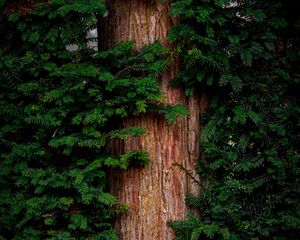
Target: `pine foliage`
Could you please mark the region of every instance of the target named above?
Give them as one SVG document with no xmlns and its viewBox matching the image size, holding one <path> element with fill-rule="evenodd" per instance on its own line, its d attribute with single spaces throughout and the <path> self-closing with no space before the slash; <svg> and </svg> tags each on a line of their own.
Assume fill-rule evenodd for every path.
<svg viewBox="0 0 300 240">
<path fill-rule="evenodd" d="M 1 121 L 0 136 L 1 153 L 0 170 L 0 239 L 52 239 L 73 239 L 112 240 L 118 238 L 111 224 L 113 215 L 123 212 L 127 208 L 108 192 L 106 173 L 107 168 L 117 168 L 122 170 L 136 166 L 143 166 L 149 162 L 148 154 L 138 149 L 120 156 L 109 155 L 106 150 L 107 143 L 113 139 L 125 139 L 130 136 L 140 136 L 146 131 L 138 127 L 122 128 L 120 122 L 124 117 L 146 113 L 149 107 L 169 116 L 168 121 L 173 122 L 177 115 L 182 115 L 184 110 L 175 106 L 172 112 L 172 106 L 164 107 L 163 102 L 164 97 L 160 91 L 157 77 L 170 65 L 170 60 L 166 56 L 168 51 L 157 42 L 143 48 L 138 54 L 133 54 L 133 42 L 121 43 L 112 49 L 98 52 L 88 46 L 86 36 L 87 31 L 96 27 L 98 18 L 105 13 L 104 1 L 98 0 L 72 1 L 54 0 L 52 1 L 0 1 L 0 29 L 2 33 L 0 56 L 0 117 Z M 69 46 L 77 46 L 72 51 Z"/>
<path fill-rule="evenodd" d="M 174 123 L 177 117 L 189 114 L 183 105 L 167 106 L 156 79 L 172 64 L 172 56 L 180 54 L 182 61 L 181 71 L 171 84 L 183 86 L 187 95 L 192 95 L 200 85 L 210 96 L 210 110 L 204 117 L 204 126 L 201 136 L 201 146 L 206 156 L 206 162 L 198 161 L 198 167 L 200 196 L 187 196 L 186 202 L 200 211 L 200 217 L 189 214 L 187 220 L 169 223 L 175 230 L 177 240 L 200 239 L 297 239 L 299 235 L 300 218 L 299 199 L 300 192 L 299 145 L 300 112 L 298 95 L 299 89 L 299 8 L 296 1 L 273 0 L 269 1 L 247 0 L 173 0 L 170 14 L 181 17 L 181 23 L 175 26 L 169 35 L 169 40 L 179 47 L 173 52 L 164 48 L 158 42 L 143 47 L 140 52 L 133 54 L 133 42 L 121 43 L 114 48 L 98 52 L 88 46 L 86 33 L 97 26 L 97 20 L 106 13 L 104 0 L 37 0 L 29 1 L 1 0 L 0 5 L 0 29 L 3 35 L 0 41 L 0 122 L 0 183 L 0 239 L 76 239 L 111 240 L 118 239 L 111 223 L 113 216 L 126 210 L 126 206 L 108 192 L 106 171 L 109 167 L 124 170 L 129 167 L 142 166 L 148 163 L 148 154 L 138 149 L 119 156 L 109 155 L 106 150 L 107 143 L 114 138 L 123 139 L 142 135 L 146 130 L 135 126 L 121 128 L 120 122 L 124 117 L 140 115 L 150 110 L 164 115 L 169 124 Z"/>
<path fill-rule="evenodd" d="M 170 223 L 177 233 L 176 240 L 199 239 L 299 239 L 300 230 L 300 201 L 299 116 L 299 58 L 300 54 L 299 37 L 299 4 L 295 1 L 274 0 L 270 1 L 188 0 L 177 0 L 172 4 L 171 14 L 180 16 L 183 22 L 175 27 L 169 36 L 170 40 L 179 44 L 184 63 L 181 72 L 173 84 L 184 84 L 187 94 L 192 94 L 199 85 L 207 89 L 211 99 L 209 112 L 204 118 L 204 128 L 201 135 L 201 146 L 206 156 L 205 162 L 199 162 L 197 168 L 200 178 L 200 196 L 187 196 L 187 203 L 200 210 L 200 217 L 190 215 L 188 220 Z"/>
</svg>

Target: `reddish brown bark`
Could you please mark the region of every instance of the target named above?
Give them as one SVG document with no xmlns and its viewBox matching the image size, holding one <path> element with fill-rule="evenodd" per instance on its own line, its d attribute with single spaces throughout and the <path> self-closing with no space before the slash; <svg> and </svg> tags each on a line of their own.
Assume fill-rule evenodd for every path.
<svg viewBox="0 0 300 240">
<path fill-rule="evenodd" d="M 9 2 L 8 0 L 4 11 L 4 13 L 8 15 L 14 13 L 14 12 L 18 12 L 22 15 L 24 16 L 31 12 L 35 10 L 35 4 L 40 3 L 50 3 L 50 0 L 10 0 Z"/>
<path fill-rule="evenodd" d="M 114 172 L 110 177 L 111 192 L 118 197 L 119 201 L 129 205 L 129 210 L 116 219 L 115 225 L 120 238 L 124 240 L 169 240 L 174 238 L 174 233 L 167 225 L 167 221 L 184 219 L 188 210 L 184 200 L 187 193 L 197 193 L 197 187 L 188 176 L 173 164 L 177 162 L 194 173 L 195 161 L 199 156 L 199 151 L 200 113 L 205 110 L 207 103 L 205 95 L 201 93 L 188 99 L 185 95 L 182 88 L 169 88 L 168 84 L 175 76 L 179 69 L 179 63 L 175 62 L 161 78 L 161 88 L 167 97 L 167 102 L 171 104 L 183 104 L 189 108 L 190 114 L 186 117 L 179 118 L 174 125 L 168 125 L 163 117 L 157 115 L 149 114 L 128 119 L 123 123 L 125 127 L 132 126 L 139 126 L 144 128 L 148 131 L 144 136 L 137 138 L 130 138 L 121 143 L 114 142 L 112 148 L 115 153 L 126 152 L 136 149 L 146 150 L 150 154 L 151 163 L 144 168 L 131 168 L 125 171 Z M 175 24 L 176 20 L 168 16 L 170 4 L 162 4 L 160 0 L 107 0 L 109 14 L 99 28 L 100 42 L 100 48 L 104 49 L 113 46 L 119 41 L 135 40 L 137 49 L 146 44 L 151 43 L 155 40 L 159 40 L 164 46 L 169 47 L 166 37 L 171 27 Z"/>
</svg>

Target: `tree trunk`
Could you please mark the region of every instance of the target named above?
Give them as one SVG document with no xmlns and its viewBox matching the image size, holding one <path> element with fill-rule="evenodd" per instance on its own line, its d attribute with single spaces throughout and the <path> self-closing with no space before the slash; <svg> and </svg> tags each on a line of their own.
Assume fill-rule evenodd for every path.
<svg viewBox="0 0 300 240">
<path fill-rule="evenodd" d="M 204 111 L 207 105 L 207 100 L 204 94 L 199 92 L 198 95 L 189 98 L 185 96 L 182 88 L 169 88 L 168 84 L 175 76 L 179 69 L 179 64 L 177 60 L 160 79 L 161 88 L 167 97 L 168 104 L 183 104 L 189 108 L 190 114 L 186 117 L 179 118 L 174 125 L 168 125 L 163 117 L 152 114 L 146 114 L 142 116 L 127 119 L 123 122 L 124 127 L 137 126 L 144 127 L 148 131 L 144 136 L 136 138 L 130 138 L 121 143 L 114 142 L 111 148 L 114 153 L 127 152 L 136 149 L 143 149 L 149 153 L 151 162 L 148 166 L 141 168 L 131 168 L 125 171 L 114 171 L 110 176 L 110 184 L 111 192 L 118 197 L 119 202 L 129 204 L 129 210 L 116 219 L 115 224 L 117 232 L 121 240 L 169 240 L 174 238 L 174 233 L 167 225 L 167 221 L 184 219 L 188 210 L 185 201 L 185 196 L 189 193 L 197 194 L 198 187 L 183 171 L 173 164 L 177 162 L 195 174 L 195 160 L 199 158 L 199 151 L 200 113 Z M 146 44 L 159 40 L 164 46 L 169 47 L 166 37 L 171 27 L 178 21 L 168 15 L 170 4 L 164 4 L 159 0 L 108 0 L 107 5 L 109 14 L 99 26 L 99 43 L 100 49 L 106 49 L 121 41 L 135 40 L 137 50 Z"/>
</svg>

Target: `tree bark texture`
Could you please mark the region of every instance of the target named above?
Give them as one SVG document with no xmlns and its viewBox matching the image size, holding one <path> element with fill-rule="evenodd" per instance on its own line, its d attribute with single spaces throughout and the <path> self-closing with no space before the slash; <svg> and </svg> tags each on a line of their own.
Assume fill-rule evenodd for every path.
<svg viewBox="0 0 300 240">
<path fill-rule="evenodd" d="M 167 226 L 167 221 L 185 219 L 188 209 L 185 203 L 185 198 L 188 193 L 197 194 L 199 186 L 173 163 L 177 162 L 195 175 L 195 161 L 200 158 L 199 147 L 200 117 L 207 105 L 207 97 L 199 91 L 197 95 L 187 98 L 184 93 L 183 89 L 179 87 L 173 88 L 168 87 L 169 82 L 174 78 L 179 69 L 179 61 L 177 61 L 162 75 L 160 81 L 162 91 L 166 94 L 168 104 L 182 104 L 188 107 L 190 112 L 188 116 L 179 118 L 174 125 L 168 125 L 163 117 L 153 114 L 145 114 L 140 117 L 128 118 L 123 123 L 124 127 L 137 126 L 145 128 L 147 132 L 143 137 L 127 139 L 123 142 L 115 142 L 110 146 L 113 153 L 120 153 L 138 149 L 142 149 L 148 152 L 151 162 L 148 166 L 141 168 L 133 167 L 124 171 L 115 171 L 110 174 L 110 187 L 112 194 L 118 197 L 119 202 L 129 204 L 129 210 L 115 219 L 115 226 L 120 239 L 125 240 L 170 240 L 174 238 L 173 230 Z M 99 25 L 99 43 L 100 49 L 106 49 L 121 41 L 134 40 L 136 44 L 136 51 L 144 45 L 159 40 L 164 46 L 169 47 L 167 40 L 167 35 L 170 29 L 178 21 L 168 15 L 170 3 L 164 4 L 159 0 L 107 0 L 109 14 Z"/>
</svg>

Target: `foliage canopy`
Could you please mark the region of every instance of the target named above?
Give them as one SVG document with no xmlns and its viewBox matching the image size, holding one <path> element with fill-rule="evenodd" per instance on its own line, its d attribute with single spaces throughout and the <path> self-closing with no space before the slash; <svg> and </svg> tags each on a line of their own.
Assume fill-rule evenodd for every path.
<svg viewBox="0 0 300 240">
<path fill-rule="evenodd" d="M 169 122 L 173 122 L 177 115 L 183 114 L 183 106 L 166 106 L 156 78 L 167 66 L 170 61 L 160 56 L 168 52 L 157 42 L 145 47 L 137 54 L 132 54 L 133 42 L 121 43 L 113 49 L 98 52 L 90 48 L 86 36 L 87 31 L 96 27 L 98 15 L 102 15 L 106 12 L 103 2 L 98 0 L 74 1 L 53 0 L 49 1 L 27 1 L 21 2 L 1 1 L 0 30 L 5 34 L 1 40 L 0 60 L 0 87 L 1 91 L 0 102 L 1 127 L 0 132 L 1 157 L 0 168 L 0 239 L 118 239 L 111 225 L 112 216 L 125 210 L 126 206 L 119 203 L 107 190 L 106 168 L 126 169 L 131 165 L 145 165 L 148 161 L 148 154 L 138 149 L 120 156 L 109 155 L 105 147 L 110 140 L 116 138 L 122 139 L 143 134 L 145 130 L 137 127 L 123 128 L 118 124 L 122 118 L 143 113 L 149 109 L 165 114 Z"/>
<path fill-rule="evenodd" d="M 141 135 L 146 130 L 139 128 L 118 128 L 116 123 L 126 116 L 142 114 L 147 111 L 156 111 L 165 115 L 169 123 L 174 122 L 177 116 L 188 113 L 181 105 L 166 106 L 157 79 L 172 60 L 164 56 L 172 55 L 157 42 L 144 48 L 138 53 L 132 54 L 133 42 L 121 43 L 113 49 L 98 52 L 88 46 L 86 36 L 87 31 L 96 27 L 97 21 L 105 12 L 104 1 L 98 0 L 7 1 L 0 0 L 0 31 L 5 34 L 0 41 L 0 113 L 1 117 L 0 140 L 1 151 L 0 174 L 0 239 L 118 239 L 111 225 L 112 216 L 126 210 L 107 190 L 106 168 L 126 169 L 132 165 L 145 165 L 148 161 L 147 153 L 137 150 L 121 156 L 110 155 L 104 150 L 110 139 Z M 200 210 L 200 218 L 192 215 L 185 221 L 169 223 L 177 233 L 176 239 L 298 239 L 300 223 L 299 194 L 300 189 L 299 146 L 300 111 L 298 98 L 300 75 L 298 71 L 300 53 L 299 48 L 299 35 L 300 21 L 296 1 L 272 0 L 268 1 L 248 0 L 235 1 L 223 0 L 174 0 L 169 14 L 180 16 L 182 22 L 173 28 L 168 39 L 176 43 L 183 61 L 181 71 L 171 84 L 183 86 L 187 95 L 195 94 L 199 85 L 209 93 L 211 101 L 209 113 L 204 117 L 204 128 L 201 135 L 201 146 L 206 156 L 205 162 L 199 161 L 197 168 L 200 178 L 200 196 L 187 196 L 187 203 Z M 67 47 L 75 43 L 78 49 L 70 52 Z"/>
<path fill-rule="evenodd" d="M 198 162 L 198 171 L 200 178 L 200 196 L 189 196 L 186 202 L 200 210 L 200 218 L 190 215 L 188 220 L 181 222 L 174 222 L 170 225 L 177 231 L 177 239 L 293 239 L 299 238 L 300 220 L 299 196 L 300 192 L 299 137 L 299 83 L 300 31 L 299 4 L 295 1 L 282 1 L 278 0 L 266 1 L 244 0 L 239 1 L 219 0 L 205 0 L 201 1 L 179 0 L 174 2 L 171 14 L 180 16 L 183 22 L 174 28 L 169 37 L 170 41 L 177 41 L 181 47 L 184 63 L 181 72 L 173 84 L 183 84 L 187 94 L 192 94 L 197 85 L 205 86 L 211 97 L 210 111 L 205 118 L 205 126 L 201 133 L 201 146 L 207 160 Z"/>
</svg>

